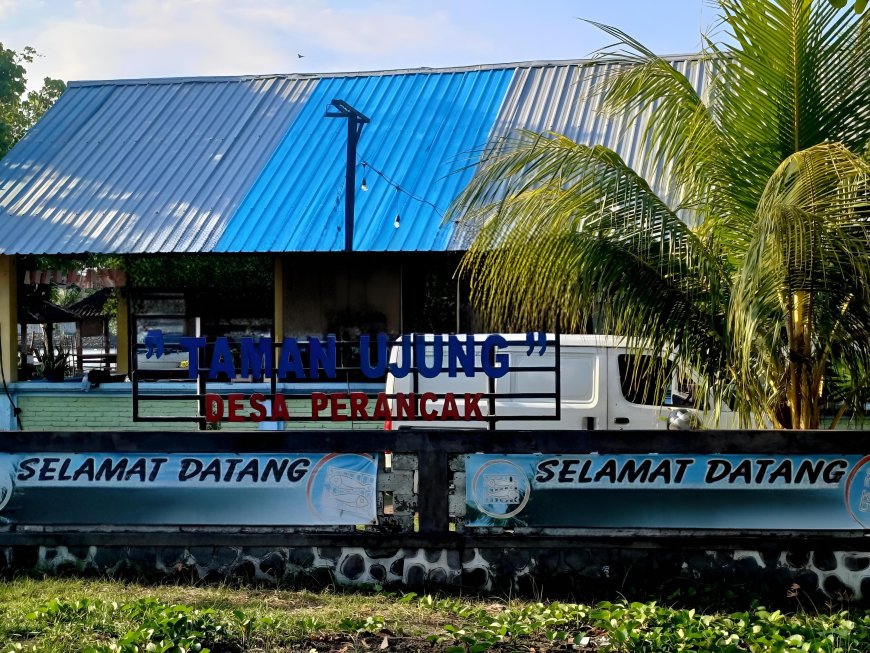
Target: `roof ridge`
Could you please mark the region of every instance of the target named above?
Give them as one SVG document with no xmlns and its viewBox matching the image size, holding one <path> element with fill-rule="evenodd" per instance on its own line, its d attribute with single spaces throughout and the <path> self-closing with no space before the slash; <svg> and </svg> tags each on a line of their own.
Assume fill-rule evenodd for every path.
<svg viewBox="0 0 870 653">
<path fill-rule="evenodd" d="M 590 58 L 555 60 L 539 60 L 446 67 L 425 67 L 362 71 L 324 72 L 314 73 L 281 73 L 230 75 L 134 78 L 96 80 L 75 80 L 68 83 L 68 87 L 110 85 L 119 85 L 197 83 L 215 83 L 239 81 L 271 79 L 302 80 L 348 77 L 381 76 L 390 75 L 451 73 L 485 71 L 517 68 L 537 68 L 567 66 L 592 66 L 613 63 L 604 58 Z M 706 56 L 702 53 L 663 55 L 663 60 L 674 61 L 700 60 Z"/>
</svg>

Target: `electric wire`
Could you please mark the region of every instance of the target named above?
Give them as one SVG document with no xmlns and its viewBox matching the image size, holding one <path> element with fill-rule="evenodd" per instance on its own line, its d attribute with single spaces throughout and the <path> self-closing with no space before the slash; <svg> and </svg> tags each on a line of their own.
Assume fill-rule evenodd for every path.
<svg viewBox="0 0 870 653">
<path fill-rule="evenodd" d="M 393 180 L 384 173 L 372 165 L 370 162 L 363 160 L 358 163 L 364 170 L 369 169 L 382 178 L 399 193 L 403 193 L 414 200 L 427 205 L 431 207 L 439 217 L 443 219 L 444 215 L 442 211 L 432 202 L 411 192 Z"/>
</svg>

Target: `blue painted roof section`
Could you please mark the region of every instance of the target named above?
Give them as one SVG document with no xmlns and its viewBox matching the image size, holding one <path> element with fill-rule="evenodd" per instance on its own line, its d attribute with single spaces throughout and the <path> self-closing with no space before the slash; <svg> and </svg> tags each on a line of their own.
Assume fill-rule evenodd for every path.
<svg viewBox="0 0 870 653">
<path fill-rule="evenodd" d="M 344 249 L 344 208 L 347 120 L 324 117 L 331 99 L 341 99 L 372 120 L 362 130 L 357 152 L 357 182 L 353 249 L 359 251 L 444 251 L 448 246 L 454 225 L 441 225 L 444 212 L 473 174 L 471 157 L 485 145 L 516 69 L 512 68 L 339 77 L 321 79 L 226 227 L 213 252 L 339 251 Z M 368 193 L 360 190 L 365 162 Z M 393 227 L 397 212 L 401 217 L 401 227 Z"/>
</svg>

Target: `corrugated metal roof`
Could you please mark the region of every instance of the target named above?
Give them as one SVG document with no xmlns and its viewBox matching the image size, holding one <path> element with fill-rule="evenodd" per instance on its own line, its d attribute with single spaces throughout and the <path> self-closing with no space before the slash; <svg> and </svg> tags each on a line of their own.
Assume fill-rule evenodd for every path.
<svg viewBox="0 0 870 653">
<path fill-rule="evenodd" d="M 344 209 L 347 121 L 324 117 L 331 99 L 341 99 L 371 119 L 364 127 L 357 147 L 358 179 L 360 184 L 365 162 L 368 193 L 355 188 L 354 251 L 444 250 L 453 228 L 441 224 L 445 209 L 471 177 L 472 169 L 457 172 L 472 151 L 484 146 L 514 71 L 496 70 L 336 78 L 321 80 L 215 247 L 218 252 L 283 251 L 335 251 L 344 249 Z M 395 214 L 401 215 L 401 227 L 394 228 Z"/>
<path fill-rule="evenodd" d="M 271 77 L 224 80 L 167 80 L 138 83 L 72 84 L 57 103 L 0 164 L 0 253 L 124 253 L 209 251 L 317 81 Z"/>
<path fill-rule="evenodd" d="M 346 122 L 323 116 L 331 99 L 342 99 L 372 119 L 363 129 L 358 148 L 358 183 L 366 162 L 369 193 L 356 190 L 355 249 L 361 251 L 433 251 L 465 247 L 469 234 L 453 234 L 453 225 L 442 226 L 442 214 L 471 176 L 475 153 L 488 141 L 515 128 L 558 131 L 582 142 L 608 144 L 637 170 L 645 144 L 642 123 L 603 119 L 596 98 L 587 96 L 593 76 L 604 73 L 608 64 L 572 61 L 348 74 L 75 82 L 32 131 L 0 163 L 0 253 L 83 253 L 332 251 L 343 249 Z M 703 86 L 703 64 L 696 58 L 673 58 L 673 64 L 699 88 Z M 640 171 L 652 177 L 666 179 L 665 170 Z M 397 211 L 401 216 L 401 228 L 392 227 Z"/>
<path fill-rule="evenodd" d="M 581 144 L 601 144 L 617 152 L 626 163 L 648 181 L 657 194 L 672 206 L 676 206 L 678 199 L 673 188 L 669 186 L 667 171 L 662 165 L 652 166 L 644 161 L 644 151 L 650 146 L 645 134 L 652 108 L 638 116 L 628 114 L 609 117 L 603 114 L 601 97 L 592 91 L 600 78 L 616 71 L 616 64 L 597 62 L 578 62 L 559 65 L 539 63 L 519 67 L 494 125 L 491 142 L 520 128 L 541 133 L 550 131 L 562 134 Z M 698 57 L 668 58 L 674 68 L 684 75 L 700 93 L 705 84 L 705 63 Z M 469 245 L 475 230 L 472 225 L 467 229 L 457 230 L 451 240 L 450 249 L 464 249 Z"/>
</svg>

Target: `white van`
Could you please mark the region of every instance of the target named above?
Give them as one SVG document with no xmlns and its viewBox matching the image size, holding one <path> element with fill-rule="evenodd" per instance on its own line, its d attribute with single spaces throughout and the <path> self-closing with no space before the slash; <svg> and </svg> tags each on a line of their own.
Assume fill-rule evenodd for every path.
<svg viewBox="0 0 870 653">
<path fill-rule="evenodd" d="M 474 371 L 471 377 L 465 373 L 471 369 L 455 363 L 452 376 L 448 368 L 448 336 L 418 335 L 426 359 L 410 366 L 410 373 L 404 373 L 403 356 L 416 350 L 400 340 L 392 343 L 385 392 L 389 396 L 392 419 L 387 421 L 385 428 L 488 428 L 490 415 L 496 416 L 494 429 L 569 430 L 622 430 L 700 427 L 732 428 L 736 423 L 735 416 L 726 406 L 722 407 L 718 425 L 703 423 L 704 417 L 694 410 L 693 384 L 679 382 L 666 358 L 660 362 L 667 366 L 663 374 L 672 381 L 663 399 L 636 370 L 647 368 L 637 357 L 653 355 L 629 349 L 621 337 L 596 335 L 561 335 L 559 341 L 561 365 L 556 369 L 556 340 L 553 334 L 541 334 L 541 341 L 524 334 L 474 334 Z M 498 353 L 501 366 L 499 378 L 491 379 L 483 370 L 482 353 L 484 343 L 493 338 L 508 343 L 483 354 Z M 419 410 L 412 421 L 401 410 L 401 398 L 407 398 L 413 392 Z M 434 352 L 439 337 L 443 353 L 440 372 L 414 373 L 422 366 L 438 370 Z M 427 422 L 419 412 L 423 393 L 428 393 L 428 416 L 436 416 Z M 447 401 L 456 403 L 452 419 L 440 415 Z M 476 401 L 478 410 L 465 411 L 467 401 Z M 557 416 L 555 395 L 562 397 Z M 466 336 L 451 336 L 464 343 Z M 492 399 L 485 395 L 491 391 L 497 396 Z M 466 412 L 474 413 L 466 420 Z"/>
</svg>

